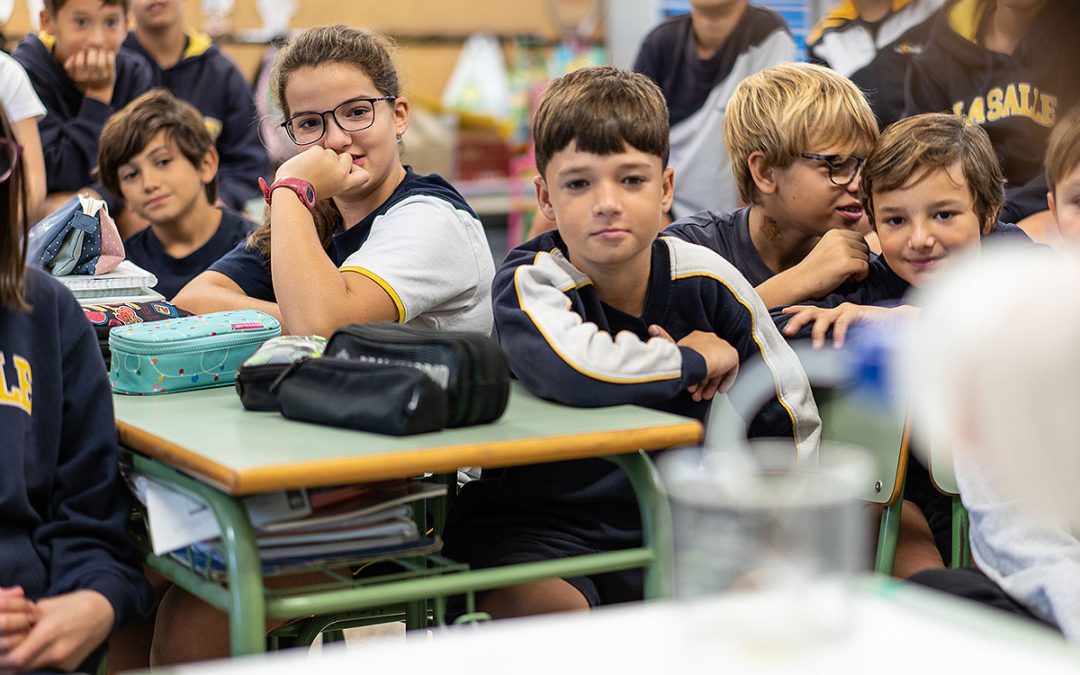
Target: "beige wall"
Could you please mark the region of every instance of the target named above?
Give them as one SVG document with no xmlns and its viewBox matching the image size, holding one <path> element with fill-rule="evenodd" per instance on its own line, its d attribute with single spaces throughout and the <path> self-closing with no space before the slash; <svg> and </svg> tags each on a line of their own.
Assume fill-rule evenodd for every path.
<svg viewBox="0 0 1080 675">
<path fill-rule="evenodd" d="M 378 30 L 398 37 L 401 47 L 400 64 L 405 75 L 406 91 L 412 96 L 427 100 L 438 100 L 457 58 L 463 38 L 472 32 L 485 31 L 504 35 L 531 34 L 549 40 L 557 39 L 562 34 L 557 22 L 549 13 L 549 4 L 554 5 L 562 22 L 572 25 L 587 15 L 593 3 L 601 0 L 522 0 L 394 0 L 390 2 L 344 2 L 340 0 L 297 0 L 298 10 L 292 21 L 293 28 L 337 22 Z M 222 49 L 235 59 L 249 79 L 253 76 L 263 53 L 262 45 L 235 44 L 226 42 Z M 263 23 L 257 13 L 255 0 L 235 0 L 235 11 L 230 18 L 231 30 L 258 28 Z M 22 36 L 30 27 L 26 0 L 16 0 L 16 10 L 3 32 L 8 36 Z M 185 8 L 191 26 L 203 28 L 199 0 L 188 0 Z M 434 42 L 415 39 L 426 36 L 451 38 Z"/>
</svg>

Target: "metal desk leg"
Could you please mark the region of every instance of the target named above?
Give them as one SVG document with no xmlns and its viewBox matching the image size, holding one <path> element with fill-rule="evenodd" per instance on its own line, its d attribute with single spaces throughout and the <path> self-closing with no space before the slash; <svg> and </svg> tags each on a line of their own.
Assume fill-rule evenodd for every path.
<svg viewBox="0 0 1080 675">
<path fill-rule="evenodd" d="M 641 515 L 643 546 L 652 551 L 654 558 L 652 563 L 644 569 L 644 599 L 673 597 L 673 527 L 669 503 L 657 470 L 644 451 L 638 453 L 610 456 L 606 458 L 622 468 L 627 475 L 633 487 Z"/>
<path fill-rule="evenodd" d="M 238 501 L 203 483 L 137 453 L 132 453 L 132 463 L 135 469 L 170 486 L 202 499 L 210 506 L 219 524 L 227 572 L 228 586 L 227 607 L 212 603 L 229 615 L 231 651 L 233 656 L 264 652 L 265 648 L 265 602 L 260 562 L 255 536 L 246 512 Z M 197 590 L 185 584 L 185 589 L 201 597 Z"/>
</svg>

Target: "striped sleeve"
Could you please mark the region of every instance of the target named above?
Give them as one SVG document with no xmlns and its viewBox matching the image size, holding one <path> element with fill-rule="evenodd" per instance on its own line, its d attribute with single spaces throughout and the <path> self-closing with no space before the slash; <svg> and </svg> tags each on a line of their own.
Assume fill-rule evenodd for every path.
<svg viewBox="0 0 1080 675">
<path fill-rule="evenodd" d="M 537 253 L 519 249 L 512 253 L 495 279 L 493 294 L 496 335 L 515 375 L 535 394 L 571 405 L 587 407 L 628 403 L 645 404 L 667 401 L 689 386 L 702 380 L 706 373 L 704 358 L 693 351 L 662 339 L 643 341 L 635 335 L 625 331 L 613 336 L 574 311 L 570 295 L 591 282 L 557 251 Z"/>
<path fill-rule="evenodd" d="M 750 429 L 753 435 L 791 434 L 801 458 L 815 454 L 820 440 L 821 423 L 808 379 L 797 357 L 775 326 L 766 307 L 751 285 L 733 265 L 711 250 L 671 237 L 661 237 L 671 252 L 672 276 L 674 280 L 705 279 L 713 282 L 701 288 L 702 300 L 711 304 L 716 332 L 737 350 L 742 361 L 759 356 L 772 373 L 776 395 L 765 407 Z M 738 384 L 732 393 L 737 395 Z"/>
</svg>

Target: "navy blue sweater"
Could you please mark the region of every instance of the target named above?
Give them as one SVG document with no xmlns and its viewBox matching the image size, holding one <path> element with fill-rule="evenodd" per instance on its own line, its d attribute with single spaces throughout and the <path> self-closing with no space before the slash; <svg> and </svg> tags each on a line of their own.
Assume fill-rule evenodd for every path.
<svg viewBox="0 0 1080 675">
<path fill-rule="evenodd" d="M 773 371 L 778 393 L 752 425 L 751 434 L 793 437 L 803 453 L 816 448 L 820 422 L 807 379 L 795 355 L 776 330 L 755 291 L 729 263 L 707 249 L 665 236 L 654 241 L 652 263 L 647 297 L 641 317 L 632 316 L 603 303 L 589 279 L 570 263 L 565 244 L 556 231 L 541 235 L 511 251 L 493 280 L 495 335 L 515 376 L 534 394 L 570 405 L 586 407 L 634 404 L 704 419 L 709 403 L 693 401 L 685 389 L 705 377 L 704 358 L 696 352 L 660 339 L 648 339 L 648 325 L 659 324 L 677 341 L 695 330 L 714 332 L 731 343 L 743 360 L 760 353 Z M 602 459 L 567 462 L 484 471 L 481 480 L 466 484 L 458 513 L 489 508 L 478 504 L 497 504 L 535 509 L 565 517 L 582 517 L 623 527 L 637 518 L 632 489 L 621 471 Z"/>
<path fill-rule="evenodd" d="M 151 226 L 124 240 L 126 258 L 156 276 L 158 280 L 155 290 L 169 300 L 192 279 L 234 249 L 256 226 L 234 210 L 224 208 L 219 226 L 211 238 L 198 249 L 182 258 L 175 258 L 167 253 Z"/>
<path fill-rule="evenodd" d="M 83 95 L 53 56 L 51 35 L 27 35 L 20 43 L 13 54 L 27 72 L 37 94 L 48 111 L 38 125 L 45 158 L 48 192 L 65 192 L 78 190 L 91 184 L 91 173 L 97 164 L 100 134 L 107 118 L 150 87 L 150 72 L 138 58 L 122 49 L 116 56 L 117 76 L 111 103 L 107 105 Z M 110 209 L 115 213 L 119 202 L 115 196 L 108 195 Z"/>
<path fill-rule="evenodd" d="M 102 593 L 115 609 L 117 627 L 147 612 L 153 599 L 125 530 L 130 506 L 129 494 L 118 474 L 117 441 L 110 389 L 94 333 L 73 296 L 50 276 L 36 269 L 27 269 L 27 299 L 33 308 L 29 312 L 0 308 L 0 586 L 21 585 L 32 600 L 87 588 Z"/>
<path fill-rule="evenodd" d="M 1080 15 L 1075 0 L 1048 0 L 1012 55 L 992 52 L 979 43 L 993 5 L 992 0 L 954 0 L 939 16 L 924 51 L 912 60 L 906 77 L 905 116 L 926 112 L 955 112 L 986 129 L 1008 179 L 1006 203 L 1000 218 L 1013 223 L 1047 208 L 1043 160 L 1051 127 L 1080 99 L 1080 89 L 1076 85 L 1076 74 L 1080 68 L 1080 42 L 1076 37 L 1080 29 Z"/>
<path fill-rule="evenodd" d="M 258 135 L 257 118 L 251 88 L 235 64 L 214 45 L 208 35 L 193 32 L 187 36 L 181 59 L 170 68 L 162 69 L 136 38 L 135 33 L 130 33 L 122 46 L 140 56 L 151 72 L 153 87 L 164 87 L 199 110 L 219 152 L 220 162 L 217 176 L 219 198 L 231 208 L 242 210 L 246 201 L 262 196 L 257 184 L 258 177 L 272 176 L 267 152 Z"/>
</svg>

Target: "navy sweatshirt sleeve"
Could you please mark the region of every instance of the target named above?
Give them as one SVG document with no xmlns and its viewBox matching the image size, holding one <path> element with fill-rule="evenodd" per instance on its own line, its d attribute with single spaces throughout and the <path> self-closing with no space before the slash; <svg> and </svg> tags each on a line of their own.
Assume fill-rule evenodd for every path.
<svg viewBox="0 0 1080 675">
<path fill-rule="evenodd" d="M 584 407 L 623 404 L 653 404 L 671 399 L 706 376 L 705 359 L 695 351 L 661 339 L 642 340 L 629 332 L 612 335 L 584 319 L 570 297 L 577 289 L 591 283 L 559 251 L 529 250 L 541 238 L 512 251 L 495 277 L 493 292 L 495 335 L 505 353 L 514 374 L 534 394 L 566 404 Z"/>
<path fill-rule="evenodd" d="M 97 590 L 108 599 L 116 614 L 116 625 L 120 626 L 145 612 L 150 602 L 149 588 L 134 558 L 134 550 L 126 531 L 131 497 L 118 473 L 117 444 L 111 393 L 94 332 L 75 301 L 69 296 L 64 298 L 64 318 L 61 324 L 71 337 L 62 358 L 64 390 L 60 437 L 61 444 L 49 521 L 38 528 L 34 538 L 38 547 L 50 549 L 49 596 L 82 589 Z"/>
<path fill-rule="evenodd" d="M 223 121 L 222 132 L 216 143 L 221 159 L 217 176 L 219 197 L 225 204 L 235 209 L 242 210 L 246 201 L 262 196 L 256 180 L 260 177 L 272 178 L 268 154 L 258 135 L 257 116 L 250 87 L 239 71 L 234 66 L 228 70 L 223 70 L 227 80 L 222 86 L 222 90 L 228 98 L 227 117 Z"/>
<path fill-rule="evenodd" d="M 0 405 L 0 457 L 5 468 L 0 478 L 0 585 L 21 584 L 31 598 L 49 597 L 78 590 L 96 590 L 113 606 L 117 626 L 122 626 L 149 610 L 152 596 L 126 531 L 131 497 L 119 476 L 116 433 L 111 393 L 93 329 L 70 293 L 51 277 L 35 269 L 27 269 L 27 297 L 33 308 L 28 312 L 0 308 L 0 357 L 25 369 L 17 379 L 28 399 L 24 409 Z M 13 372 L 4 373 L 10 383 Z"/>
</svg>

